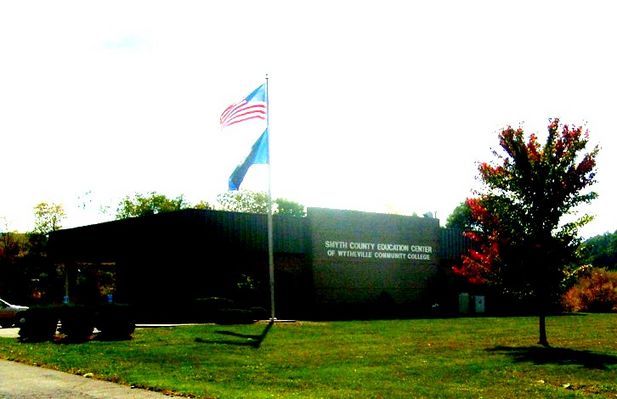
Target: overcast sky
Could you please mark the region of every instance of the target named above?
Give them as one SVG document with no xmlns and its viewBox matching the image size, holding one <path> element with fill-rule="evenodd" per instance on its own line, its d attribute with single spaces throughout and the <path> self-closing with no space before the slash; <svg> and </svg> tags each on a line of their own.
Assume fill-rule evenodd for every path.
<svg viewBox="0 0 617 399">
<path fill-rule="evenodd" d="M 444 225 L 448 214 L 476 188 L 477 162 L 491 160 L 499 129 L 511 125 L 544 136 L 550 117 L 588 128 L 592 144 L 600 144 L 596 190 L 600 195 L 586 211 L 597 217 L 582 233 L 586 236 L 617 230 L 617 143 L 614 118 L 617 110 L 616 13 L 610 1 L 315 1 L 0 1 L 0 152 L 2 171 L 0 215 L 9 228 L 27 232 L 33 226 L 33 206 L 42 201 L 61 203 L 67 211 L 66 228 L 111 219 L 122 196 L 155 191 L 173 197 L 183 194 L 189 202 L 214 201 L 218 193 L 226 192 L 229 175 L 243 157 L 228 131 L 220 129 L 218 122 L 222 110 L 250 93 L 269 76 L 272 179 L 272 197 L 283 197 L 311 206 L 405 214 L 434 212 Z M 266 175 L 258 170 L 249 174 L 242 187 L 259 191 L 267 189 Z"/>
</svg>

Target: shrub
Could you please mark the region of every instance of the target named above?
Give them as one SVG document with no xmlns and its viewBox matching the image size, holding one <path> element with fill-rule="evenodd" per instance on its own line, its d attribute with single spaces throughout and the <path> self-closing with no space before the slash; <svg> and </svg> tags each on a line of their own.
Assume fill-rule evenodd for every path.
<svg viewBox="0 0 617 399">
<path fill-rule="evenodd" d="M 565 309 L 569 311 L 609 312 L 613 311 L 617 311 L 617 272 L 600 268 L 587 271 L 579 277 L 577 283 L 566 292 L 562 301 Z"/>
<path fill-rule="evenodd" d="M 93 310 L 89 307 L 78 305 L 69 305 L 61 307 L 60 311 L 60 324 L 61 322 L 60 332 L 66 336 L 66 340 L 72 342 L 83 342 L 88 340 L 93 333 L 94 327 L 94 319 Z"/>
<path fill-rule="evenodd" d="M 19 333 L 19 340 L 23 342 L 39 342 L 52 340 L 56 332 L 58 320 L 57 308 L 49 306 L 50 307 L 32 307 L 20 314 L 20 319 L 19 324 L 20 328 Z"/>
<path fill-rule="evenodd" d="M 99 332 L 98 338 L 104 340 L 125 340 L 130 339 L 135 329 L 135 323 L 132 309 L 128 305 L 116 304 L 109 304 L 99 307 L 96 313 L 95 325 Z"/>
</svg>

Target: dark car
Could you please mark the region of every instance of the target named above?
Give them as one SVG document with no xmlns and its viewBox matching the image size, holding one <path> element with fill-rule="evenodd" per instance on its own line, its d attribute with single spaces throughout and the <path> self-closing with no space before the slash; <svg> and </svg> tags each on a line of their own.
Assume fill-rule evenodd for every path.
<svg viewBox="0 0 617 399">
<path fill-rule="evenodd" d="M 14 326 L 18 322 L 19 318 L 19 313 L 24 311 L 29 308 L 25 306 L 14 305 L 0 299 L 0 327 L 6 328 Z"/>
</svg>

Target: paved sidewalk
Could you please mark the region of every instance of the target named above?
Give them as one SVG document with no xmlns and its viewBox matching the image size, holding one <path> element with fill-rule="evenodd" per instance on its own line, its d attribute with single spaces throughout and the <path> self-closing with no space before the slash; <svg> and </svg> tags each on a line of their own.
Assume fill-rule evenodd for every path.
<svg viewBox="0 0 617 399">
<path fill-rule="evenodd" d="M 48 369 L 26 365 L 15 362 L 0 360 L 0 398 L 11 399 L 39 399 L 43 398 L 64 399 L 86 398 L 91 399 L 123 399 L 127 398 L 142 399 L 153 399 L 170 398 L 166 395 L 141 389 L 132 389 L 126 386 L 70 374 Z"/>
<path fill-rule="evenodd" d="M 0 328 L 0 337 L 9 338 L 17 338 L 18 336 L 19 328 Z"/>
</svg>

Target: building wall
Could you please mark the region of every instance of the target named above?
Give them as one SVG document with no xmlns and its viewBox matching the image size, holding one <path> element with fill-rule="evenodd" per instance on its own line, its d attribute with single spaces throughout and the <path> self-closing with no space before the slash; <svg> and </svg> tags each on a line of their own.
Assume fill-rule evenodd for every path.
<svg viewBox="0 0 617 399">
<path fill-rule="evenodd" d="M 440 233 L 438 219 L 316 208 L 309 208 L 308 215 L 310 238 L 310 252 L 316 306 L 391 304 L 397 306 L 418 306 L 426 295 L 429 284 L 436 273 L 439 262 L 438 256 Z"/>
<path fill-rule="evenodd" d="M 275 299 L 279 318 L 300 318 L 340 307 L 356 306 L 362 312 L 372 305 L 378 314 L 394 307 L 416 310 L 426 306 L 440 260 L 440 227 L 437 219 L 318 208 L 309 208 L 307 218 L 274 216 Z M 254 305 L 269 307 L 269 286 L 266 215 L 203 210 L 185 210 L 52 232 L 49 252 L 56 262 L 71 265 L 88 262 L 114 262 L 118 276 L 118 300 L 158 310 L 162 304 L 185 304 L 195 299 L 216 296 L 244 297 L 245 293 L 236 291 L 238 278 L 255 280 Z"/>
</svg>

